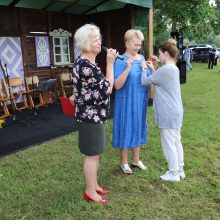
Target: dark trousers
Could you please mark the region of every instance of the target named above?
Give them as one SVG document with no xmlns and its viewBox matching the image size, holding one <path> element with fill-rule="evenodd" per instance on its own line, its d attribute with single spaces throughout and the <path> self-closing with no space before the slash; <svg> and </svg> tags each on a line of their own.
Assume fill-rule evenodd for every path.
<svg viewBox="0 0 220 220">
<path fill-rule="evenodd" d="M 214 61 L 214 59 L 209 59 L 208 65 L 208 69 L 211 69 L 209 68 L 213 69 Z"/>
<path fill-rule="evenodd" d="M 214 66 L 217 66 L 218 58 L 217 56 L 214 60 Z"/>
</svg>

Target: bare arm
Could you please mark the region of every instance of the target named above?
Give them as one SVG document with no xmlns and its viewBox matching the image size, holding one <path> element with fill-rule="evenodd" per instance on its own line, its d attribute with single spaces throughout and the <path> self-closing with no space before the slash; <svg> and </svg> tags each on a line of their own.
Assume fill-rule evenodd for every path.
<svg viewBox="0 0 220 220">
<path fill-rule="evenodd" d="M 116 50 L 110 49 L 109 48 L 107 55 L 107 59 L 106 74 L 106 80 L 108 80 L 110 84 L 110 88 L 108 90 L 110 94 L 112 91 L 113 86 L 114 82 L 114 67 L 113 69 L 114 62 L 118 54 L 117 52 L 116 54 Z"/>
<path fill-rule="evenodd" d="M 133 61 L 132 59 L 128 59 L 126 62 L 126 69 L 115 79 L 115 83 L 114 86 L 115 84 L 115 89 L 117 90 L 122 88 L 127 78 L 131 68 L 131 65 Z"/>
<path fill-rule="evenodd" d="M 151 77 L 152 79 L 152 76 L 148 77 L 146 74 L 147 67 L 148 68 L 150 68 L 152 73 L 155 71 L 153 63 L 150 61 L 145 61 L 147 62 L 142 62 L 141 64 L 142 68 L 141 81 L 141 85 L 143 85 L 147 86 L 151 84 L 152 82 Z"/>
</svg>

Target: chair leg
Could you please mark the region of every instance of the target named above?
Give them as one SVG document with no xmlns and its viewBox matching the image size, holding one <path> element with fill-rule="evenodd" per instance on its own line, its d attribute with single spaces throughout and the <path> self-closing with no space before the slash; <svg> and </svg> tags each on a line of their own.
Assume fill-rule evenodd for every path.
<svg viewBox="0 0 220 220">
<path fill-rule="evenodd" d="M 24 93 L 23 98 L 24 102 L 23 100 L 24 105 L 24 108 L 28 108 L 27 99 L 27 95 L 25 94 Z"/>
<path fill-rule="evenodd" d="M 39 101 L 41 105 L 44 105 L 44 101 L 41 93 L 39 93 Z"/>
<path fill-rule="evenodd" d="M 3 102 L 2 105 L 4 114 L 0 116 L 0 119 L 6 118 L 6 117 L 10 116 L 10 114 L 6 104 Z"/>
<path fill-rule="evenodd" d="M 16 102 L 14 101 L 16 100 L 13 100 L 13 104 L 15 108 L 16 111 L 22 110 L 28 108 L 27 99 L 26 94 L 22 94 L 23 102 L 21 102 L 23 105 L 19 107 L 18 106 Z"/>
<path fill-rule="evenodd" d="M 3 107 L 6 117 L 7 116 L 11 115 L 10 114 L 6 104 L 4 102 Z"/>
<path fill-rule="evenodd" d="M 15 110 L 18 111 L 19 109 L 17 106 L 17 105 L 14 99 L 12 101 L 12 105 L 13 105 Z"/>
<path fill-rule="evenodd" d="M 31 109 L 32 107 L 33 109 L 35 105 L 34 104 L 33 99 L 31 94 L 29 92 L 28 97 Z"/>
<path fill-rule="evenodd" d="M 39 107 L 44 105 L 47 103 L 44 103 L 44 100 L 42 94 L 39 92 L 37 97 L 39 100 L 37 104 L 34 104 L 34 107 Z"/>
</svg>

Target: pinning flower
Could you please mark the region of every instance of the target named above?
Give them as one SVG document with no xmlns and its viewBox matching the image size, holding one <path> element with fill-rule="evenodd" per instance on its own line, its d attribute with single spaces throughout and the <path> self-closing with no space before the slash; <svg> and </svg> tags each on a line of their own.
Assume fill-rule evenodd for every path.
<svg viewBox="0 0 220 220">
<path fill-rule="evenodd" d="M 5 121 L 2 119 L 0 119 L 0 128 L 2 128 L 2 126 Z"/>
</svg>

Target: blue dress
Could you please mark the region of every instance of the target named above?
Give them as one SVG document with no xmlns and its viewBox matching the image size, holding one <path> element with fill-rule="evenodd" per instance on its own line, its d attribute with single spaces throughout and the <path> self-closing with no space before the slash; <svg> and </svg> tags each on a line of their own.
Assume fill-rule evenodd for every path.
<svg viewBox="0 0 220 220">
<path fill-rule="evenodd" d="M 140 144 L 145 144 L 147 140 L 147 121 L 146 117 L 148 101 L 148 87 L 141 85 L 141 72 L 142 70 L 141 65 L 141 61 L 145 60 L 141 54 L 141 60 L 135 60 L 131 65 L 131 69 L 125 82 L 122 88 L 116 91 L 115 96 L 114 114 L 113 129 L 113 138 L 112 142 L 113 147 L 117 147 L 121 149 L 124 149 L 140 147 Z M 125 70 L 126 66 L 125 62 L 130 58 L 124 54 L 124 61 L 118 59 L 115 61 L 114 68 L 114 77 L 115 79 Z M 150 75 L 150 71 L 148 68 L 146 75 Z"/>
</svg>

